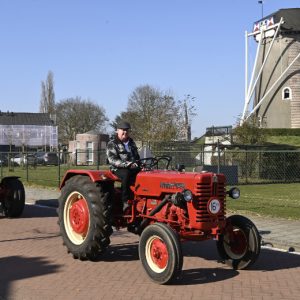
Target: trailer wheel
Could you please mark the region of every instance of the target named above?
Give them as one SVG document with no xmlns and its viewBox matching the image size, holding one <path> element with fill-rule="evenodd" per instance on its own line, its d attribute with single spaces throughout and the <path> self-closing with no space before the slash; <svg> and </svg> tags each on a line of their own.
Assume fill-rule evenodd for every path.
<svg viewBox="0 0 300 300">
<path fill-rule="evenodd" d="M 110 243 L 110 235 L 112 234 L 111 219 L 111 202 L 108 184 L 93 183 L 88 176 L 77 175 L 68 180 L 62 190 L 59 200 L 59 204 L 58 211 L 60 231 L 64 244 L 67 248 L 69 253 L 72 253 L 74 258 L 95 260 L 100 254 L 104 252 Z"/>
<path fill-rule="evenodd" d="M 139 245 L 139 257 L 146 272 L 153 281 L 160 284 L 165 284 L 169 283 L 177 277 L 179 276 L 182 268 L 183 258 L 180 242 L 176 234 L 168 225 L 161 223 L 156 223 L 145 228 L 141 234 Z"/>
<path fill-rule="evenodd" d="M 8 190 L 7 196 L 3 204 L 4 212 L 5 216 L 11 218 L 15 218 L 21 216 L 25 206 L 25 191 L 23 183 L 17 178 L 4 178 L 2 182 L 4 188 Z"/>
<path fill-rule="evenodd" d="M 261 239 L 258 231 L 256 227 L 252 221 L 247 218 L 243 216 L 237 215 L 233 215 L 228 218 L 225 230 L 217 242 L 217 249 L 220 256 L 224 261 L 228 265 L 235 269 L 244 269 L 250 266 L 255 262 L 258 257 L 260 253 L 261 245 Z"/>
</svg>

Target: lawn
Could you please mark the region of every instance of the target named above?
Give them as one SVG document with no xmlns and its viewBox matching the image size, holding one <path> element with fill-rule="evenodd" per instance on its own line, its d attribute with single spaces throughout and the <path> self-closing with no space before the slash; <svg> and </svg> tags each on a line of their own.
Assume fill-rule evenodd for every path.
<svg viewBox="0 0 300 300">
<path fill-rule="evenodd" d="M 24 184 L 31 185 L 37 185 L 51 187 L 58 187 L 60 182 L 64 175 L 67 170 L 72 169 L 97 169 L 97 166 L 76 166 L 60 165 L 60 167 L 56 166 L 37 166 L 36 168 L 30 167 L 28 169 L 17 166 L 9 170 L 6 166 L 0 169 L 1 173 L 1 177 L 10 176 L 19 176 Z M 107 169 L 107 166 L 100 166 L 101 169 Z"/>
<path fill-rule="evenodd" d="M 300 136 L 268 136 L 267 139 L 267 141 L 275 144 L 292 145 L 298 147 L 300 147 Z"/>
<path fill-rule="evenodd" d="M 228 199 L 227 204 L 227 208 L 232 211 L 241 212 L 245 211 L 259 215 L 277 217 L 291 219 L 300 219 L 300 183 L 291 183 L 289 184 L 273 184 L 251 185 L 245 185 L 239 186 L 241 193 L 241 197 L 237 200 Z"/>
</svg>

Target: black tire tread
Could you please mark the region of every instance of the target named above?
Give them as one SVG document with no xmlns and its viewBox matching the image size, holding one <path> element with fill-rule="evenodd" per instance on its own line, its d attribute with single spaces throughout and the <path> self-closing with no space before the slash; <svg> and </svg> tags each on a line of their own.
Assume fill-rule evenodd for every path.
<svg viewBox="0 0 300 300">
<path fill-rule="evenodd" d="M 220 256 L 223 261 L 228 265 L 237 270 L 247 269 L 254 264 L 258 257 L 260 253 L 261 247 L 261 238 L 259 233 L 254 223 L 249 219 L 243 216 L 239 215 L 231 215 L 227 220 L 232 224 L 240 228 L 245 232 L 247 236 L 249 242 L 249 238 L 251 238 L 251 242 L 253 249 L 249 249 L 245 255 L 242 259 L 232 259 L 226 252 L 224 248 L 223 241 L 223 234 L 217 242 L 217 249 Z"/>
<path fill-rule="evenodd" d="M 161 284 L 168 284 L 172 282 L 176 278 L 179 276 L 182 268 L 182 263 L 183 261 L 181 248 L 180 243 L 175 233 L 168 225 L 161 223 L 154 223 L 154 224 L 147 226 L 143 231 L 140 237 L 139 250 L 139 256 L 145 270 L 149 277 L 155 282 Z M 166 242 L 170 244 L 174 251 L 169 253 L 169 255 L 174 255 L 175 259 L 173 268 L 165 270 L 161 273 L 156 273 L 152 271 L 149 267 L 145 257 L 145 246 L 148 239 L 152 234 L 156 234 L 162 237 L 164 234 L 167 239 Z"/>
<path fill-rule="evenodd" d="M 5 216 L 11 218 L 15 218 L 20 217 L 23 212 L 25 205 L 25 191 L 23 183 L 17 178 L 4 178 L 2 182 L 2 183 L 5 187 L 5 188 L 9 190 L 8 198 L 4 202 L 4 212 Z"/>
<path fill-rule="evenodd" d="M 182 270 L 183 262 L 183 256 L 182 249 L 180 241 L 179 236 L 176 231 L 175 231 L 167 224 L 159 222 L 155 223 L 155 224 L 163 228 L 169 232 L 170 236 L 172 239 L 177 252 L 179 254 L 178 257 L 177 265 L 178 269 L 176 272 L 176 276 L 177 278 L 180 274 Z"/>
<path fill-rule="evenodd" d="M 109 192 L 111 188 L 109 184 L 97 183 L 92 182 L 88 176 L 77 175 L 70 178 L 62 189 L 59 199 L 58 216 L 58 223 L 60 227 L 60 231 L 63 238 L 63 244 L 67 247 L 68 252 L 72 254 L 74 258 L 82 260 L 94 260 L 98 258 L 100 254 L 104 252 L 110 243 L 110 236 L 113 232 L 111 224 L 111 201 Z M 80 245 L 74 245 L 69 239 L 65 231 L 63 217 L 64 203 L 70 193 L 75 190 L 83 194 L 88 203 L 90 214 L 90 227 L 85 241 Z"/>
</svg>

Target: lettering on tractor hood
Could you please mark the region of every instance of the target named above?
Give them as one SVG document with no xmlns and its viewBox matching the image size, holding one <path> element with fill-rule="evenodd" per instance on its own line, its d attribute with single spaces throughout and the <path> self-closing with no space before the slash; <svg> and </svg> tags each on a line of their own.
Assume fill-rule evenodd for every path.
<svg viewBox="0 0 300 300">
<path fill-rule="evenodd" d="M 172 182 L 161 182 L 160 185 L 161 188 L 170 189 L 183 189 L 185 188 L 185 184 L 184 183 Z"/>
</svg>

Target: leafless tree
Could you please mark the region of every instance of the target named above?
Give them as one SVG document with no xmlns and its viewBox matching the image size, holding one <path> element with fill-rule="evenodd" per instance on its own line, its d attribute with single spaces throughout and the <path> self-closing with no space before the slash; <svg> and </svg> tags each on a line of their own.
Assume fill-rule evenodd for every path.
<svg viewBox="0 0 300 300">
<path fill-rule="evenodd" d="M 70 98 L 60 101 L 56 106 L 57 121 L 59 138 L 59 142 L 67 145 L 70 140 L 74 140 L 77 134 L 84 133 L 92 130 L 100 133 L 102 129 L 102 131 L 105 129 L 106 123 L 108 120 L 105 114 L 104 108 L 93 102 L 91 100 L 81 99 L 81 97 L 77 97 L 73 98 Z"/>
<path fill-rule="evenodd" d="M 177 132 L 176 123 L 178 111 L 178 108 L 174 99 L 170 92 L 164 92 L 149 85 L 143 85 L 136 88 L 129 97 L 128 102 L 127 111 L 122 113 L 119 117 L 128 120 L 132 125 L 133 129 L 133 134 L 136 139 L 150 142 L 155 141 L 164 141 L 174 139 L 176 139 Z"/>
<path fill-rule="evenodd" d="M 40 108 L 40 112 L 43 113 L 48 113 L 54 115 L 55 113 L 55 99 L 54 84 L 53 75 L 52 71 L 49 71 L 47 77 L 46 81 L 42 81 L 41 84 L 41 91 Z"/>
<path fill-rule="evenodd" d="M 161 142 L 178 140 L 183 138 L 182 129 L 190 130 L 190 122 L 187 118 L 190 116 L 194 115 L 194 107 L 190 105 L 193 99 L 189 94 L 184 101 L 176 101 L 171 91 L 162 91 L 149 85 L 143 85 L 136 88 L 129 96 L 127 110 L 116 117 L 115 121 L 111 124 L 114 128 L 119 119 L 125 119 L 130 122 L 133 128 L 132 136 L 140 141 L 155 142 Z M 188 125 L 185 128 L 184 125 Z"/>
</svg>

